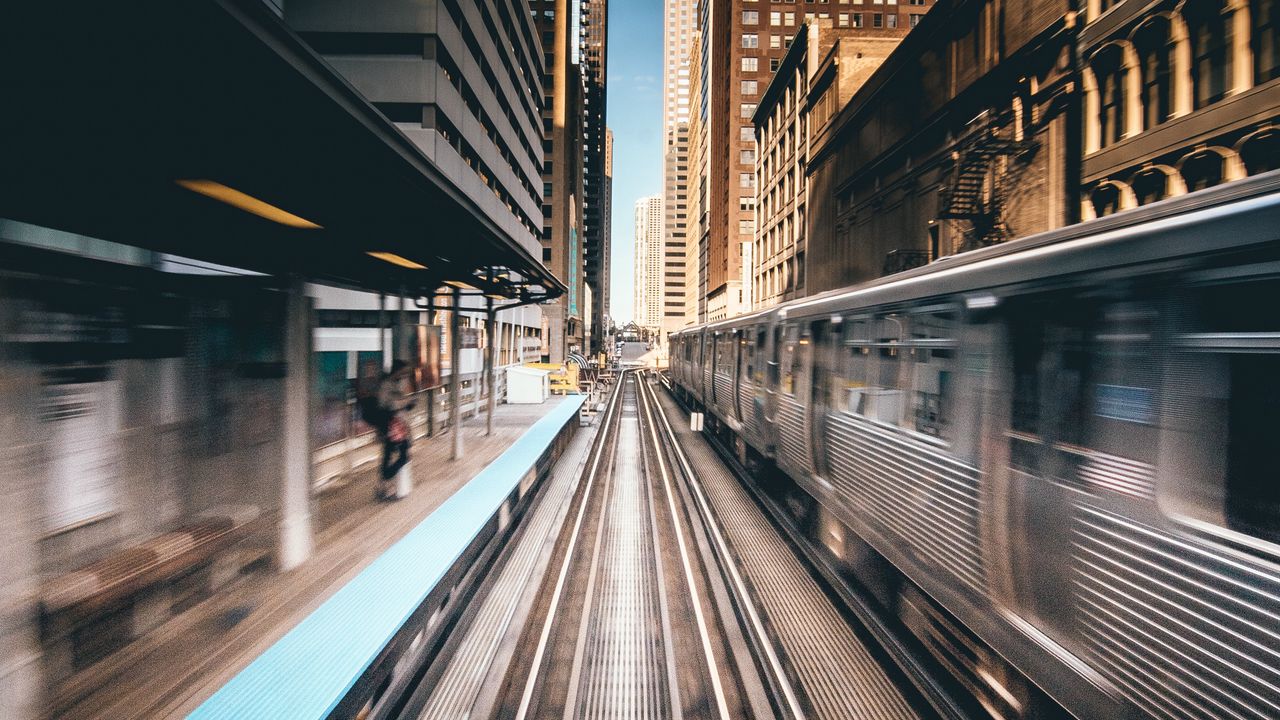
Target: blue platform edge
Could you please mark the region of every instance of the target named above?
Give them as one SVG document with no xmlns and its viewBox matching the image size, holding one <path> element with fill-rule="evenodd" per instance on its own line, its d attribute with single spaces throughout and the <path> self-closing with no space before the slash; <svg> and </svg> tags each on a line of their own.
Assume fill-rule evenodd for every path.
<svg viewBox="0 0 1280 720">
<path fill-rule="evenodd" d="M 583 404 L 585 396 L 567 396 L 455 494 L 196 709 L 189 718 L 277 718 L 318 719 L 327 717 L 449 570 L 494 513 Z"/>
</svg>

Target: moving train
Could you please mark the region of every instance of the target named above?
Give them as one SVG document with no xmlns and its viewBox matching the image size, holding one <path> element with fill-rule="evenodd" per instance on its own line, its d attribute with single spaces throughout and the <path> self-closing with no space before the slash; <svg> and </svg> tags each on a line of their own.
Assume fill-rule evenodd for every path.
<svg viewBox="0 0 1280 720">
<path fill-rule="evenodd" d="M 860 579 L 998 717 L 1036 716 L 1032 694 L 1046 693 L 1064 710 L 1081 718 L 1280 718 L 1280 358 L 1280 172 L 1275 172 L 955 257 L 869 283 L 674 333 L 670 337 L 670 376 L 676 392 L 749 468 L 777 468 L 793 483 L 791 509 L 821 552 Z"/>
</svg>

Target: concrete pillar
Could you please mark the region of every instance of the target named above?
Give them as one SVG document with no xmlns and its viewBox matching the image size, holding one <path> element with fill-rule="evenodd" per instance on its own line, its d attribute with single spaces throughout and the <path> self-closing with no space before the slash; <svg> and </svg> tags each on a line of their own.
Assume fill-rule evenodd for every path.
<svg viewBox="0 0 1280 720">
<path fill-rule="evenodd" d="M 44 674 L 42 670 L 37 610 L 39 573 L 38 539 L 41 531 L 38 520 L 44 512 L 41 464 L 37 463 L 40 425 L 36 416 L 40 403 L 40 376 L 33 367 L 20 365 L 0 355 L 0 497 L 5 515 L 0 525 L 0 717 L 21 720 L 39 717 L 44 709 Z M 0 320 L 6 319 L 1 308 Z"/>
<path fill-rule="evenodd" d="M 494 359 L 496 347 L 496 316 L 492 298 L 486 298 L 486 330 L 487 338 L 484 365 L 485 386 L 488 393 L 486 424 L 486 436 L 491 435 L 493 427 L 493 415 L 496 403 L 496 376 Z"/>
<path fill-rule="evenodd" d="M 393 336 L 393 352 L 396 359 L 410 361 L 410 354 L 410 329 L 406 304 L 405 290 L 402 286 L 399 296 L 399 301 Z M 397 499 L 406 497 L 413 489 L 412 468 L 412 453 L 409 460 L 405 463 L 397 473 L 394 483 L 394 494 Z M 408 422 L 409 442 L 411 447 L 413 440 L 412 423 Z"/>
<path fill-rule="evenodd" d="M 380 363 L 384 371 L 389 370 L 391 359 L 389 355 L 386 340 L 387 321 L 385 308 L 386 303 L 385 293 L 379 291 L 378 300 L 378 343 Z"/>
<path fill-rule="evenodd" d="M 459 311 L 461 306 L 461 289 L 454 288 L 452 298 L 452 306 L 450 316 L 449 341 L 451 357 L 450 382 L 450 422 L 453 434 L 451 459 L 460 459 L 463 454 L 461 419 L 461 375 L 460 366 L 461 352 L 460 343 L 461 315 Z"/>
<path fill-rule="evenodd" d="M 282 425 L 284 443 L 278 555 L 280 570 L 287 571 L 306 561 L 313 552 L 313 535 L 311 506 L 312 464 L 310 440 L 311 342 L 313 329 L 311 319 L 311 300 L 305 293 L 303 284 L 296 280 L 291 282 L 287 299 L 285 319 L 285 357 L 287 370 Z"/>
<path fill-rule="evenodd" d="M 435 390 L 428 388 L 425 393 L 425 399 L 427 418 L 427 437 L 433 437 L 435 428 Z M 434 326 L 437 319 L 437 313 L 435 306 L 434 289 L 431 298 L 431 305 L 427 312 L 427 326 Z"/>
</svg>

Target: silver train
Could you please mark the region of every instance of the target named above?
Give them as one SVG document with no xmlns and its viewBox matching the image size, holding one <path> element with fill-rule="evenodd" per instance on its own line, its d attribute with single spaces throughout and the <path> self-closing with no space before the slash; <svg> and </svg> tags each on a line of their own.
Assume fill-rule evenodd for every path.
<svg viewBox="0 0 1280 720">
<path fill-rule="evenodd" d="M 1035 715 L 1030 696 L 1043 691 L 1070 713 L 1081 718 L 1280 718 L 1280 273 L 1280 177 L 1279 171 L 954 258 L 874 282 L 672 334 L 669 347 L 672 384 L 748 467 L 782 470 L 792 486 L 791 508 L 819 550 L 863 581 L 999 717 Z"/>
</svg>

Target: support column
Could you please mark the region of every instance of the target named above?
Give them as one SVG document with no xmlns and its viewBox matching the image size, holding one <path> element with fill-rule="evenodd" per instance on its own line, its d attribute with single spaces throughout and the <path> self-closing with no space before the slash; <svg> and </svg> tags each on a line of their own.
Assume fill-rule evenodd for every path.
<svg viewBox="0 0 1280 720">
<path fill-rule="evenodd" d="M 41 717 L 47 697 L 38 619 L 40 518 L 44 505 L 41 466 L 33 460 L 38 456 L 40 423 L 36 417 L 40 402 L 40 377 L 37 368 L 0 358 L 0 424 L 8 429 L 0 439 L 0 501 L 5 509 L 5 519 L 0 524 L 0 716 L 17 720 Z"/>
<path fill-rule="evenodd" d="M 460 400 L 461 402 L 460 341 L 460 325 L 461 289 L 454 288 L 452 298 L 452 306 L 450 316 L 450 333 L 449 340 L 451 359 L 450 384 L 450 422 L 453 434 L 451 459 L 457 460 L 461 458 L 463 453 Z"/>
<path fill-rule="evenodd" d="M 394 359 L 411 361 L 410 352 L 410 332 L 407 315 L 405 289 L 402 285 L 400 292 L 395 326 L 392 334 Z M 396 475 L 394 482 L 394 494 L 397 499 L 403 498 L 410 494 L 413 488 L 412 463 L 412 455 L 410 451 L 410 459 L 404 463 Z M 408 441 L 411 449 L 413 441 L 413 423 L 407 420 Z M 406 417 L 411 413 L 406 412 Z"/>
<path fill-rule="evenodd" d="M 310 441 L 311 341 L 312 337 L 311 302 L 299 280 L 290 282 L 285 315 L 285 359 L 286 363 L 285 394 L 282 424 L 283 432 L 283 464 L 278 556 L 280 570 L 288 571 L 305 562 L 313 552 L 313 533 L 311 507 L 312 463 Z"/>
<path fill-rule="evenodd" d="M 491 435 L 493 427 L 493 418 L 496 402 L 496 376 L 494 362 L 496 336 L 496 316 L 492 298 L 486 298 L 486 331 L 485 380 L 486 388 L 488 392 L 486 426 L 486 436 Z"/>
<path fill-rule="evenodd" d="M 386 300 L 385 293 L 380 291 L 378 295 L 378 317 L 377 321 L 378 335 L 379 362 L 384 372 L 389 370 L 390 360 L 387 350 L 386 335 L 387 322 L 386 321 Z"/>
<path fill-rule="evenodd" d="M 425 399 L 427 415 L 427 435 L 429 438 L 434 436 L 435 424 L 435 411 L 434 397 L 435 393 L 434 389 L 428 388 L 425 392 Z M 431 296 L 431 304 L 427 312 L 427 324 L 430 328 L 435 325 L 437 318 L 437 312 L 435 308 L 434 289 Z"/>
</svg>

